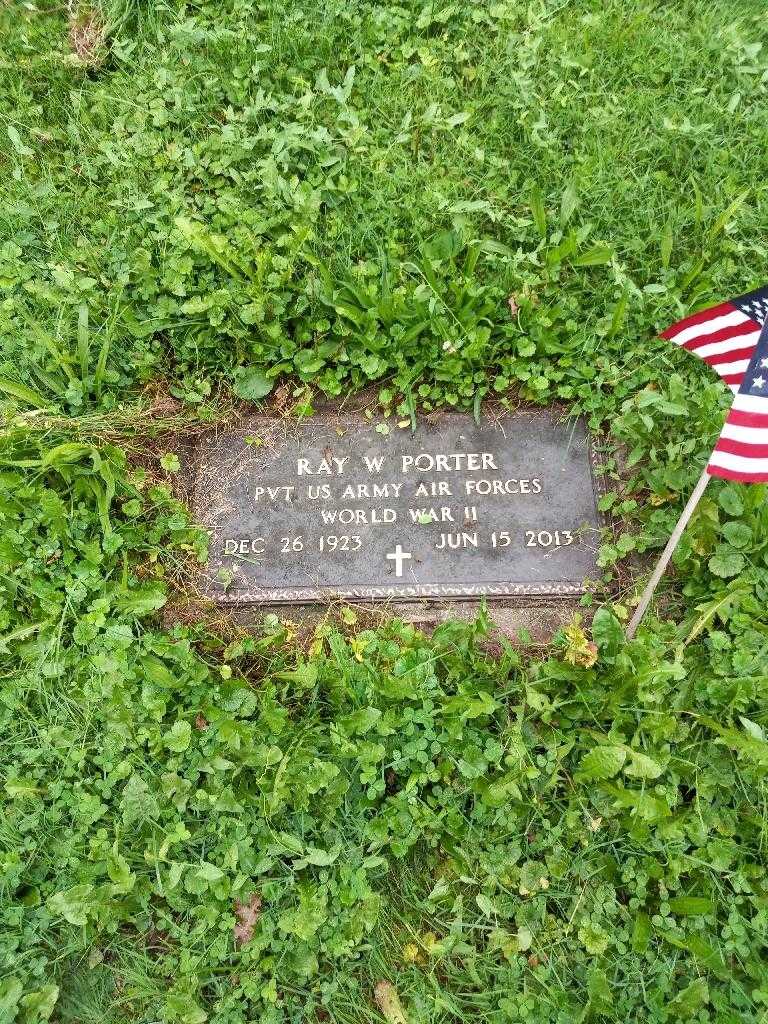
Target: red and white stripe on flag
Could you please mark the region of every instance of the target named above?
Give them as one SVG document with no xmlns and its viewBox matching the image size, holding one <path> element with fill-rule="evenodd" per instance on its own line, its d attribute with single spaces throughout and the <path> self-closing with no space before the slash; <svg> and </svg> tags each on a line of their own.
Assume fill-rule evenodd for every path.
<svg viewBox="0 0 768 1024">
<path fill-rule="evenodd" d="M 719 439 L 711 456 L 707 468 L 708 474 L 730 480 L 744 482 L 768 482 L 768 391 L 765 396 L 738 393 L 735 398 Z M 768 384 L 768 372 L 763 377 Z"/>
<path fill-rule="evenodd" d="M 714 368 L 736 394 L 717 444 L 706 468 L 710 475 L 741 482 L 768 482 L 768 287 L 764 287 L 733 300 L 695 314 L 668 329 L 661 335 L 697 355 Z"/>
</svg>

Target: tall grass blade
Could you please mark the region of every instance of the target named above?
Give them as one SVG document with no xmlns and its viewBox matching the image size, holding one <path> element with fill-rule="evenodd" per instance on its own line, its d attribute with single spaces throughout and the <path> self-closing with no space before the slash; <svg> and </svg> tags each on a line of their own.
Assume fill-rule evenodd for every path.
<svg viewBox="0 0 768 1024">
<path fill-rule="evenodd" d="M 542 191 L 539 185 L 534 185 L 531 190 L 529 200 L 529 204 L 533 218 L 534 224 L 539 235 L 544 240 L 547 235 L 547 228 L 546 215 Z"/>
<path fill-rule="evenodd" d="M 35 336 L 46 348 L 56 364 L 61 368 L 70 382 L 76 383 L 78 379 L 78 375 L 74 372 L 72 359 L 70 353 L 60 346 L 52 335 L 38 324 L 29 322 L 30 328 Z"/>
<path fill-rule="evenodd" d="M 12 397 L 17 398 L 39 409 L 44 409 L 49 408 L 52 403 L 48 402 L 42 395 L 30 388 L 24 385 L 4 378 L 0 378 L 0 391 L 4 392 Z"/>
<path fill-rule="evenodd" d="M 87 394 L 88 388 L 90 345 L 89 320 L 88 307 L 86 303 L 81 303 L 78 309 L 77 338 L 77 352 L 84 395 Z"/>
<path fill-rule="evenodd" d="M 629 289 L 626 285 L 615 307 L 608 333 L 609 338 L 615 337 L 624 322 L 629 302 Z"/>
<path fill-rule="evenodd" d="M 565 228 L 569 222 L 578 205 L 578 195 L 574 183 L 569 183 L 564 192 L 561 200 L 560 221 L 561 228 Z"/>
<path fill-rule="evenodd" d="M 417 427 L 417 420 L 414 396 L 411 388 L 409 387 L 405 393 L 405 402 L 411 423 L 411 431 L 415 434 Z"/>
<path fill-rule="evenodd" d="M 728 223 L 734 216 L 745 202 L 749 194 L 749 190 L 746 190 L 734 199 L 715 221 L 711 227 L 709 233 L 710 238 L 713 239 L 723 231 Z"/>
<path fill-rule="evenodd" d="M 660 241 L 660 249 L 662 266 L 665 270 L 669 268 L 670 260 L 674 241 L 673 230 L 672 217 L 669 217 L 663 229 Z"/>
<path fill-rule="evenodd" d="M 103 383 L 107 360 L 111 345 L 111 335 L 109 327 L 105 327 L 104 339 L 101 345 L 94 372 L 94 384 L 95 394 L 97 399 L 101 397 Z"/>
</svg>

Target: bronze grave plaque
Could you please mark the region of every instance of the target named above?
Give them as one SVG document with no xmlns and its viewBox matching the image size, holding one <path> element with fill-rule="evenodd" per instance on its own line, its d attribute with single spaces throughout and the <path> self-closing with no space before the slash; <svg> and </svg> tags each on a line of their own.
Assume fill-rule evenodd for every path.
<svg viewBox="0 0 768 1024">
<path fill-rule="evenodd" d="M 596 558 L 601 533 L 595 453 L 583 420 L 561 420 L 553 411 L 529 411 L 490 418 L 477 425 L 469 415 L 447 414 L 420 422 L 415 432 L 393 426 L 387 433 L 361 417 L 337 415 L 294 421 L 256 417 L 199 444 L 194 497 L 198 521 L 210 530 L 211 542 L 204 591 L 221 604 L 309 603 L 337 599 L 366 601 L 529 596 L 573 596 L 585 592 L 585 582 L 598 574 Z"/>
</svg>

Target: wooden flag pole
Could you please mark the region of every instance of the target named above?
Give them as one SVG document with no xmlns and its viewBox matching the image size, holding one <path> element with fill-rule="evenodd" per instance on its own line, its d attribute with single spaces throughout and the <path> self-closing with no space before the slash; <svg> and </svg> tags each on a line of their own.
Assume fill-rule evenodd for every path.
<svg viewBox="0 0 768 1024">
<path fill-rule="evenodd" d="M 626 634 L 629 639 L 633 638 L 638 627 L 650 603 L 656 588 L 685 529 L 709 481 L 710 476 L 705 468 L 689 499 L 648 582 L 638 605 L 627 628 Z"/>
</svg>

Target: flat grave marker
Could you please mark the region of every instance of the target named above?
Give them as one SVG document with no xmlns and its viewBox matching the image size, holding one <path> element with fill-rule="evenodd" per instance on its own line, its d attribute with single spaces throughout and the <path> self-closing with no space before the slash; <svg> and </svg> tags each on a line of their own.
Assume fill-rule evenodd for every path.
<svg viewBox="0 0 768 1024">
<path fill-rule="evenodd" d="M 197 518 L 211 533 L 210 554 L 203 591 L 220 604 L 312 603 L 333 599 L 365 601 L 529 596 L 573 596 L 585 592 L 585 581 L 598 575 L 596 560 L 602 522 L 598 509 L 597 459 L 583 420 L 561 421 L 552 410 L 500 415 L 477 424 L 464 414 L 445 414 L 420 421 L 415 432 L 394 427 L 384 434 L 360 416 L 318 416 L 298 422 L 263 417 L 252 418 L 199 444 L 194 497 Z"/>
</svg>

